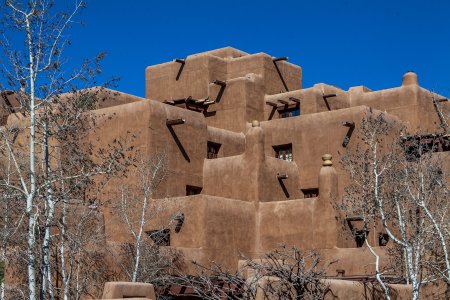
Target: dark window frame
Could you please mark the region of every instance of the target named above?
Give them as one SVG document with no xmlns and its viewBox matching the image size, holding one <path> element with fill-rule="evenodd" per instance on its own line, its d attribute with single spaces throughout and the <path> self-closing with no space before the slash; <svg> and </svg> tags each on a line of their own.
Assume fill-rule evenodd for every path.
<svg viewBox="0 0 450 300">
<path fill-rule="evenodd" d="M 291 117 L 300 116 L 301 114 L 301 110 L 299 105 L 296 105 L 298 106 L 279 109 L 278 110 L 280 120 L 282 118 L 287 118 Z"/>
<path fill-rule="evenodd" d="M 191 185 L 186 185 L 186 196 L 191 196 L 200 194 L 202 190 L 202 187 L 195 186 Z"/>
<path fill-rule="evenodd" d="M 272 147 L 274 149 L 275 153 L 275 157 L 278 159 L 288 161 L 293 161 L 293 148 L 292 143 L 287 143 L 289 144 L 276 145 Z"/>
<path fill-rule="evenodd" d="M 319 189 L 317 188 L 309 188 L 307 189 L 301 189 L 302 192 L 304 196 L 304 198 L 314 198 L 319 196 Z"/>
<path fill-rule="evenodd" d="M 218 158 L 218 155 L 222 144 L 210 141 L 207 141 L 207 159 L 214 159 Z M 212 150 L 214 151 L 211 151 Z"/>
</svg>

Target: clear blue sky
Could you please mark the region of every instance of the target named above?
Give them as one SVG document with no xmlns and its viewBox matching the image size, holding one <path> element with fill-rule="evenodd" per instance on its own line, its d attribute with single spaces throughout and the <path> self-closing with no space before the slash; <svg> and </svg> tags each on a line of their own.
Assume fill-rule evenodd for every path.
<svg viewBox="0 0 450 300">
<path fill-rule="evenodd" d="M 321 81 L 347 89 L 351 86 L 364 85 L 374 90 L 399 86 L 403 74 L 409 70 L 417 71 L 420 85 L 446 95 L 450 94 L 450 0 L 408 1 L 404 0 L 378 1 L 352 0 L 332 1 L 318 0 L 260 1 L 210 0 L 206 1 L 100 0 L 90 0 L 86 11 L 80 17 L 86 25 L 72 33 L 73 46 L 69 54 L 73 58 L 92 56 L 100 51 L 107 51 L 108 55 L 103 64 L 103 73 L 109 76 L 115 75 L 121 78 L 117 89 L 143 97 L 145 82 L 144 71 L 146 66 L 169 61 L 175 58 L 181 58 L 191 54 L 226 46 L 231 46 L 250 53 L 265 52 L 274 56 L 289 56 L 289 61 L 303 67 L 303 84 L 305 88 Z"/>
</svg>

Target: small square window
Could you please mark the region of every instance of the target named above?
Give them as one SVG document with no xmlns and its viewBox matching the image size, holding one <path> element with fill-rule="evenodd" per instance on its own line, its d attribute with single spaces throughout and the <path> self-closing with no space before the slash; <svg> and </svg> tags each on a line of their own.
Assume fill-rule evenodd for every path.
<svg viewBox="0 0 450 300">
<path fill-rule="evenodd" d="M 202 189 L 202 187 L 193 186 L 189 185 L 187 185 L 186 188 L 186 196 L 196 195 L 201 193 Z"/>
<path fill-rule="evenodd" d="M 386 246 L 389 241 L 389 235 L 386 233 L 382 233 L 380 232 L 378 237 L 379 241 L 379 246 Z"/>
<path fill-rule="evenodd" d="M 209 141 L 207 143 L 207 158 L 210 159 L 214 159 L 218 157 L 219 149 L 220 151 L 221 144 Z"/>
<path fill-rule="evenodd" d="M 300 107 L 299 106 L 292 108 L 288 108 L 277 111 L 279 112 L 279 118 L 286 118 L 290 117 L 299 116 L 300 114 Z"/>
<path fill-rule="evenodd" d="M 317 188 L 312 188 L 310 189 L 302 189 L 301 191 L 303 192 L 304 196 L 304 198 L 311 198 L 318 197 L 319 193 L 319 189 Z"/>
<path fill-rule="evenodd" d="M 281 160 L 291 161 L 293 160 L 292 151 L 292 144 L 284 144 L 286 145 L 281 145 L 273 146 L 273 148 L 275 152 L 275 157 Z"/>
</svg>

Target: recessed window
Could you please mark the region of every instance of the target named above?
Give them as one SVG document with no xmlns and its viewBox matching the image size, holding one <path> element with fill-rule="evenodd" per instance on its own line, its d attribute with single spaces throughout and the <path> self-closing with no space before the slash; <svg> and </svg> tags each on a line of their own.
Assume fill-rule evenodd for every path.
<svg viewBox="0 0 450 300">
<path fill-rule="evenodd" d="M 296 107 L 290 108 L 279 110 L 278 109 L 279 114 L 279 118 L 286 118 L 290 117 L 299 116 L 300 114 L 300 107 L 298 106 Z"/>
<path fill-rule="evenodd" d="M 301 191 L 303 192 L 304 196 L 304 198 L 311 198 L 318 197 L 319 193 L 319 189 L 317 188 L 312 188 L 310 189 L 302 189 Z"/>
<path fill-rule="evenodd" d="M 146 233 L 155 244 L 155 245 L 162 246 L 170 246 L 170 229 L 163 229 L 161 230 L 157 230 L 147 231 Z"/>
<path fill-rule="evenodd" d="M 210 159 L 214 159 L 218 157 L 219 149 L 220 151 L 221 144 L 209 141 L 207 143 L 207 158 Z"/>
<path fill-rule="evenodd" d="M 427 153 L 441 152 L 445 152 L 450 151 L 450 138 L 447 136 L 442 136 L 430 134 L 423 134 L 425 135 L 406 136 L 402 141 L 406 157 L 409 161 L 413 161 L 419 158 L 423 155 Z"/>
<path fill-rule="evenodd" d="M 273 148 L 275 152 L 275 157 L 281 160 L 291 161 L 293 160 L 292 151 L 292 144 L 284 144 L 286 145 L 281 145 L 273 146 Z"/>
<path fill-rule="evenodd" d="M 367 236 L 369 232 L 365 230 L 356 230 L 355 229 L 354 234 L 356 245 L 356 247 L 359 248 L 363 246 L 365 242 Z"/>
<path fill-rule="evenodd" d="M 389 241 L 389 235 L 386 233 L 381 233 L 380 231 L 378 238 L 379 242 L 379 246 L 386 246 Z"/>
<path fill-rule="evenodd" d="M 202 187 L 193 186 L 189 185 L 187 185 L 186 188 L 186 196 L 196 195 L 201 193 L 202 189 Z"/>
</svg>

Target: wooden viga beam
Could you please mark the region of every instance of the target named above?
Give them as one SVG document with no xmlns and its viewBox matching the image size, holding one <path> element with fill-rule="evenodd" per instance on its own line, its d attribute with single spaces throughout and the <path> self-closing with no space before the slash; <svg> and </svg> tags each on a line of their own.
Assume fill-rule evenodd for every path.
<svg viewBox="0 0 450 300">
<path fill-rule="evenodd" d="M 350 121 L 344 121 L 343 123 L 342 121 L 342 125 L 346 127 L 354 128 L 355 127 L 355 123 L 353 121 L 349 122 Z"/>
<path fill-rule="evenodd" d="M 298 104 L 300 104 L 300 99 L 293 97 L 289 97 L 289 101 L 290 100 Z"/>
<path fill-rule="evenodd" d="M 323 98 L 326 99 L 338 96 L 335 94 L 323 94 Z"/>
<path fill-rule="evenodd" d="M 288 178 L 288 174 L 284 173 L 277 173 L 277 179 L 286 179 Z"/>
<path fill-rule="evenodd" d="M 226 81 L 219 80 L 215 80 L 213 81 L 212 82 L 212 83 L 218 85 L 222 87 L 226 87 L 227 84 Z"/>
<path fill-rule="evenodd" d="M 277 108 L 278 106 L 278 104 L 270 101 L 266 101 L 266 104 L 273 107 Z"/>
<path fill-rule="evenodd" d="M 185 119 L 181 118 L 177 118 L 179 119 L 166 119 L 166 125 L 169 126 L 184 124 L 185 123 Z"/>
<path fill-rule="evenodd" d="M 289 101 L 284 100 L 282 99 L 278 99 L 277 101 L 285 105 L 289 105 Z"/>
<path fill-rule="evenodd" d="M 343 120 L 342 125 L 349 128 L 344 138 L 342 145 L 345 148 L 349 144 L 350 140 L 350 139 L 355 128 L 355 123 L 352 121 L 344 121 Z"/>
<path fill-rule="evenodd" d="M 176 62 L 180 64 L 180 68 L 179 69 L 176 77 L 176 81 L 178 81 L 180 77 L 186 63 L 186 59 L 175 59 L 174 62 Z"/>
<path fill-rule="evenodd" d="M 274 61 L 272 62 L 284 61 L 288 60 L 288 57 L 286 56 L 282 57 L 278 57 L 271 59 Z"/>
</svg>

